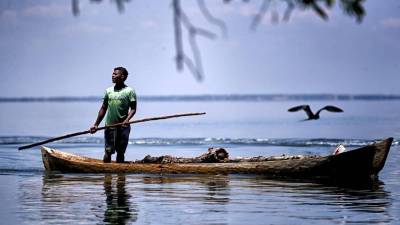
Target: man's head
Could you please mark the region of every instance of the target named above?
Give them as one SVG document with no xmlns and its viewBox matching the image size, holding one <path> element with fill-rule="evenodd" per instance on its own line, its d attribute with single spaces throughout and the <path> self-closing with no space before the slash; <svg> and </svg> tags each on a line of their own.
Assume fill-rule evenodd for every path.
<svg viewBox="0 0 400 225">
<path fill-rule="evenodd" d="M 128 76 L 128 72 L 126 68 L 122 67 L 115 67 L 112 76 L 112 82 L 115 83 L 119 83 L 123 82 L 122 83 L 126 80 Z"/>
</svg>

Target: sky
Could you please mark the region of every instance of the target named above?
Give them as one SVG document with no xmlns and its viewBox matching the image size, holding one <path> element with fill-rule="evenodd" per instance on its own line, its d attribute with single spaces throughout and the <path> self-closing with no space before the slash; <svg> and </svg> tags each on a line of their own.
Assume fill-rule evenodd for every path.
<svg viewBox="0 0 400 225">
<path fill-rule="evenodd" d="M 328 11 L 329 20 L 325 21 L 312 11 L 295 9 L 288 22 L 282 21 L 284 6 L 279 0 L 273 3 L 255 31 L 251 29 L 251 23 L 260 7 L 261 1 L 232 1 L 228 4 L 218 1 L 205 1 L 209 11 L 224 22 L 227 28 L 227 36 L 223 35 L 220 28 L 207 21 L 194 0 L 181 1 L 183 10 L 193 24 L 215 34 L 214 40 L 199 35 L 196 39 L 200 50 L 204 73 L 203 81 L 198 81 L 186 66 L 181 72 L 176 69 L 172 1 L 131 1 L 126 3 L 123 12 L 118 11 L 115 2 L 105 0 L 99 3 L 81 0 L 79 4 L 80 12 L 77 17 L 72 14 L 71 1 L 29 0 L 2 0 L 0 4 L 0 97 L 92 96 L 102 96 L 106 87 L 112 86 L 111 75 L 114 67 L 125 66 L 130 74 L 127 81 L 128 85 L 134 87 L 138 95 L 254 94 L 315 94 L 319 93 L 342 94 L 400 94 L 400 2 L 396 0 L 366 0 L 364 6 L 367 14 L 360 24 L 354 18 L 345 14 L 338 4 Z M 184 53 L 193 58 L 185 29 L 183 39 Z M 271 19 L 271 11 L 278 12 L 279 20 L 276 24 Z"/>
</svg>

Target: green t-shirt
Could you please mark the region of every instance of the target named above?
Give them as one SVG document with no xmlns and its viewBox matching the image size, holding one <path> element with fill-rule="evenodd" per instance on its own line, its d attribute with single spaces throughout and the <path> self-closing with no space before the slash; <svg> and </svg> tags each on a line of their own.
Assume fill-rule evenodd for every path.
<svg viewBox="0 0 400 225">
<path fill-rule="evenodd" d="M 136 101 L 136 94 L 133 88 L 127 86 L 122 89 L 115 91 L 113 86 L 106 89 L 104 97 L 104 102 L 105 100 L 108 104 L 107 113 L 105 123 L 106 125 L 110 125 L 123 122 L 127 117 L 128 115 L 130 103 Z"/>
</svg>

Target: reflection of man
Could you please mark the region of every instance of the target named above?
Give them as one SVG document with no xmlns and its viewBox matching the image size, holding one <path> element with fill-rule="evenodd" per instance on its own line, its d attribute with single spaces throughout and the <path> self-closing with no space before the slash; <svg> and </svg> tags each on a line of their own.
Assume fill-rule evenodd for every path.
<svg viewBox="0 0 400 225">
<path fill-rule="evenodd" d="M 106 222 L 112 224 L 125 224 L 129 221 L 132 216 L 132 213 L 130 209 L 129 198 L 131 197 L 126 191 L 125 186 L 125 182 L 126 178 L 124 174 L 118 174 L 116 182 L 116 192 L 113 188 L 112 181 L 112 174 L 106 174 L 104 178 L 104 192 L 105 190 L 107 208 L 104 214 L 104 218 L 103 222 Z M 137 220 L 136 210 L 133 211 L 134 215 L 133 222 Z"/>
</svg>

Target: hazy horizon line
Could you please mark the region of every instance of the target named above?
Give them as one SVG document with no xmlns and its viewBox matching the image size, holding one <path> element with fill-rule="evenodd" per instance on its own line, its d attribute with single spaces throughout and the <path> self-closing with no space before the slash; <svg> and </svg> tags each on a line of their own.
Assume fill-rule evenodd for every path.
<svg viewBox="0 0 400 225">
<path fill-rule="evenodd" d="M 137 97 L 141 101 L 285 101 L 308 100 L 400 100 L 400 94 L 328 94 L 324 93 L 322 94 L 213 94 L 179 95 L 142 95 Z M 99 96 L 60 96 L 38 97 L 28 97 L 0 97 L 0 102 L 80 102 L 100 101 L 103 97 Z"/>
</svg>

